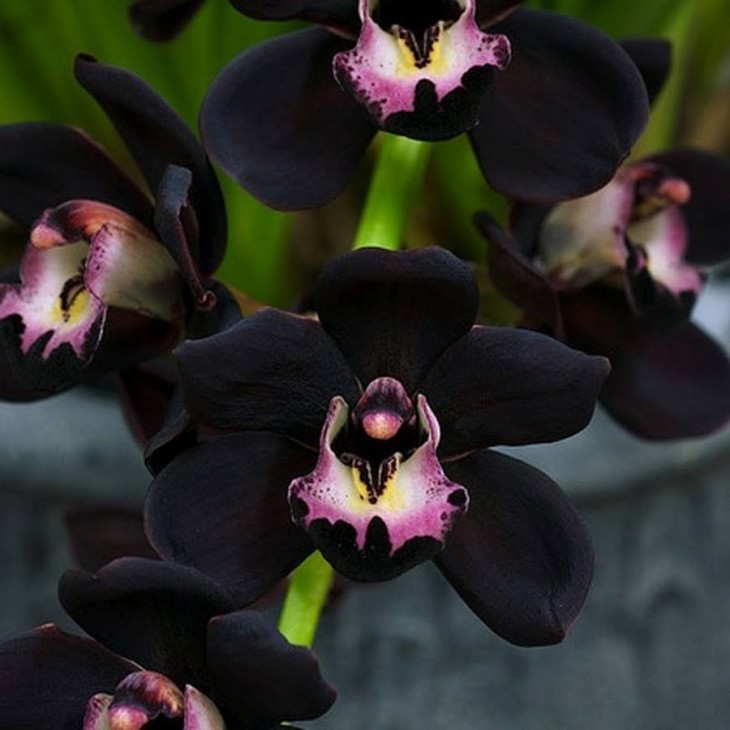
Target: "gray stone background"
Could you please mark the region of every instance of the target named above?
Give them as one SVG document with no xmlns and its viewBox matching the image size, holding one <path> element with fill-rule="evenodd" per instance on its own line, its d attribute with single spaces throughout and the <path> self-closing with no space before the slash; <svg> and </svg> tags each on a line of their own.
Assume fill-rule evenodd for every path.
<svg viewBox="0 0 730 730">
<path fill-rule="evenodd" d="M 353 589 L 324 617 L 316 645 L 326 676 L 340 688 L 340 698 L 330 714 L 312 725 L 316 728 L 358 730 L 463 729 L 475 727 L 491 730 L 676 730 L 694 728 L 725 730 L 730 726 L 730 429 L 708 439 L 667 444 L 646 444 L 626 435 L 599 411 L 590 429 L 560 444 L 505 450 L 542 468 L 570 493 L 593 533 L 597 570 L 586 606 L 563 645 L 539 650 L 511 647 L 483 627 L 431 565 L 423 566 L 393 582 Z M 41 403 L 26 405 L 0 404 L 0 634 L 52 620 L 62 621 L 55 599 L 55 581 L 69 563 L 60 516 L 64 505 L 106 501 L 138 505 L 149 481 L 115 404 L 91 392 L 74 391 Z M 730 347 L 730 292 L 726 284 L 708 288 L 696 313 L 703 325 Z"/>
</svg>

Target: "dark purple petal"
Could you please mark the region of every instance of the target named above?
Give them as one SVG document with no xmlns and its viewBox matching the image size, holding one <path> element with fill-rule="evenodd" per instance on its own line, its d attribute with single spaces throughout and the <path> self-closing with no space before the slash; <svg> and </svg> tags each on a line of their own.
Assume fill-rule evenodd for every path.
<svg viewBox="0 0 730 730">
<path fill-rule="evenodd" d="M 719 429 L 730 421 L 730 360 L 722 347 L 695 326 L 690 323 L 673 332 L 643 332 L 612 360 L 613 370 L 601 394 L 601 403 L 622 426 L 637 435 L 650 439 L 673 439 L 705 436 Z"/>
<path fill-rule="evenodd" d="M 360 25 L 357 4 L 356 0 L 230 0 L 232 6 L 248 17 L 264 20 L 300 19 L 318 23 L 326 27 L 334 28 L 347 35 L 356 35 Z"/>
<path fill-rule="evenodd" d="M 431 370 L 423 388 L 441 427 L 442 435 L 440 454 L 446 458 L 491 445 L 516 445 L 555 441 L 569 436 L 582 429 L 590 422 L 601 386 L 610 368 L 607 360 L 578 352 L 545 335 L 525 330 L 489 327 L 477 327 L 446 351 Z"/>
<path fill-rule="evenodd" d="M 167 166 L 156 192 L 155 227 L 161 241 L 176 263 L 185 281 L 196 304 L 201 307 L 209 306 L 211 298 L 207 294 L 203 275 L 199 265 L 200 257 L 198 253 L 200 246 L 198 223 L 196 215 L 189 203 L 189 195 L 192 178 L 190 170 L 175 165 Z"/>
<path fill-rule="evenodd" d="M 171 358 L 167 357 L 148 361 L 134 367 L 124 369 L 115 373 L 115 383 L 123 414 L 132 433 L 140 446 L 144 448 L 149 441 L 164 425 L 178 381 L 177 373 Z"/>
<path fill-rule="evenodd" d="M 484 27 L 495 22 L 508 14 L 522 3 L 525 0 L 476 0 L 476 18 L 478 23 Z"/>
<path fill-rule="evenodd" d="M 343 190 L 351 178 L 375 131 L 363 107 L 337 85 L 331 67 L 334 54 L 352 45 L 323 30 L 309 29 L 276 38 L 257 46 L 240 56 L 224 69 L 214 82 L 204 102 L 201 114 L 201 132 L 205 145 L 212 157 L 224 170 L 250 193 L 272 207 L 284 210 L 295 210 L 320 206 L 331 200 Z"/>
<path fill-rule="evenodd" d="M 117 507 L 78 507 L 66 511 L 64 515 L 65 527 L 72 555 L 76 563 L 84 570 L 96 571 L 112 560 L 124 556 L 135 556 L 153 559 L 157 557 L 145 536 L 141 511 Z"/>
<path fill-rule="evenodd" d="M 197 445 L 177 457 L 163 469 L 152 484 L 146 503 L 146 526 L 151 543 L 163 557 L 197 568 L 233 592 L 239 605 L 244 605 L 259 597 L 290 573 L 313 549 L 309 537 L 292 523 L 287 500 L 287 488 L 292 479 L 312 470 L 317 456 L 286 439 L 269 433 L 243 433 L 228 436 Z"/>
<path fill-rule="evenodd" d="M 466 486 L 470 494 L 470 509 L 456 525 L 444 551 L 434 561 L 472 610 L 493 630 L 504 639 L 520 646 L 551 645 L 562 640 L 576 617 L 585 599 L 592 575 L 593 553 L 588 532 L 566 496 L 545 474 L 526 464 L 501 454 L 484 450 L 447 465 L 448 475 Z"/>
<path fill-rule="evenodd" d="M 192 174 L 190 201 L 199 225 L 200 250 L 196 252 L 201 270 L 211 274 L 219 265 L 224 253 L 227 233 L 225 209 L 218 181 L 199 141 L 171 107 L 137 76 L 125 70 L 100 63 L 90 56 L 79 55 L 76 60 L 75 70 L 76 78 L 101 106 L 114 124 L 128 147 L 153 192 L 157 190 L 169 165 L 187 168 Z"/>
<path fill-rule="evenodd" d="M 690 323 L 666 330 L 649 327 L 631 318 L 618 302 L 595 296 L 588 302 L 586 298 L 573 302 L 568 310 L 570 334 L 586 348 L 604 351 L 612 360 L 613 370 L 601 394 L 601 402 L 624 427 L 637 435 L 652 439 L 674 439 L 706 435 L 718 429 L 730 419 L 730 361 L 721 347 L 698 328 Z"/>
<path fill-rule="evenodd" d="M 559 339 L 563 338 L 563 325 L 558 296 L 548 280 L 530 261 L 521 251 L 518 242 L 502 230 L 488 214 L 481 212 L 475 215 L 475 223 L 490 244 L 487 252 L 490 278 L 497 289 L 513 303 L 525 310 L 524 320 L 531 325 L 536 324 L 535 329 L 544 329 Z"/>
<path fill-rule="evenodd" d="M 170 402 L 168 414 L 161 428 L 147 443 L 144 450 L 145 465 L 154 476 L 171 460 L 180 453 L 188 449 L 199 440 L 198 430 L 184 407 L 181 389 L 177 390 Z"/>
<path fill-rule="evenodd" d="M 164 674 L 182 687 L 189 682 L 206 693 L 207 677 L 205 669 L 205 641 L 207 622 L 214 616 L 231 610 L 235 607 L 227 593 L 203 574 L 189 567 L 163 561 L 138 558 L 123 558 L 112 562 L 95 574 L 79 570 L 66 571 L 59 584 L 59 598 L 65 610 L 89 634 L 111 649 L 138 662 L 142 667 Z"/>
<path fill-rule="evenodd" d="M 711 265 L 730 260 L 730 159 L 699 150 L 689 149 L 679 149 L 651 156 L 650 160 L 666 166 L 673 173 L 690 184 L 692 198 L 680 208 L 688 230 L 688 248 L 684 256 L 688 262 L 699 265 Z"/>
<path fill-rule="evenodd" d="M 129 9 L 129 16 L 137 33 L 148 40 L 159 41 L 167 41 L 172 39 L 185 28 L 203 4 L 205 0 L 136 0 Z"/>
<path fill-rule="evenodd" d="M 87 702 L 93 695 L 103 692 L 110 693 L 126 675 L 139 669 L 135 664 L 113 654 L 99 644 L 91 640 L 67 634 L 53 625 L 49 624 L 15 636 L 0 642 L 0 729 L 5 730 L 79 730 L 82 725 Z"/>
<path fill-rule="evenodd" d="M 213 619 L 208 627 L 208 664 L 217 703 L 247 727 L 270 727 L 279 721 L 315 719 L 327 711 L 336 699 L 336 692 L 321 676 L 317 659 L 309 649 L 289 644 L 280 633 L 266 623 L 266 619 L 258 612 L 240 611 Z"/>
<path fill-rule="evenodd" d="M 170 351 L 179 341 L 182 335 L 180 322 L 167 322 L 142 315 L 130 310 L 112 308 L 108 310 L 104 335 L 94 356 L 89 372 L 95 374 L 124 368 Z"/>
<path fill-rule="evenodd" d="M 87 199 L 106 203 L 125 211 L 144 224 L 151 224 L 152 205 L 130 178 L 120 170 L 101 148 L 78 130 L 60 125 L 45 123 L 23 123 L 0 126 L 0 209 L 16 222 L 30 227 L 45 209 L 55 207 L 72 199 Z"/>
<path fill-rule="evenodd" d="M 512 60 L 507 69 L 497 75 L 485 98 L 479 125 L 469 133 L 483 173 L 489 182 L 502 193 L 514 198 L 545 202 L 585 195 L 608 182 L 644 127 L 648 113 L 647 93 L 639 72 L 619 45 L 591 27 L 568 17 L 531 10 L 519 9 L 489 30 L 507 35 L 512 45 Z"/>
<path fill-rule="evenodd" d="M 177 350 L 187 410 L 195 420 L 223 430 L 272 431 L 293 437 L 316 449 L 331 397 L 339 394 L 353 404 L 360 393 L 351 370 L 331 340 L 318 324 L 312 320 L 270 309 L 241 320 L 238 324 L 213 337 L 187 342 Z"/>
<path fill-rule="evenodd" d="M 629 55 L 641 74 L 646 87 L 650 103 L 654 101 L 664 85 L 671 71 L 672 59 L 672 47 L 670 41 L 662 38 L 633 38 L 621 41 L 620 45 Z"/>
<path fill-rule="evenodd" d="M 601 393 L 600 401 L 621 425 L 638 436 L 654 440 L 685 438 L 707 435 L 730 421 L 730 360 L 721 347 L 692 323 L 664 330 L 644 325 L 633 317 L 619 292 L 604 292 L 593 290 L 567 300 L 564 309 L 569 338 L 584 350 L 604 354 L 612 360 L 612 371 Z"/>
<path fill-rule="evenodd" d="M 390 376 L 400 381 L 411 393 L 441 353 L 468 331 L 474 322 L 478 303 L 478 289 L 470 269 L 450 252 L 435 247 L 415 251 L 393 252 L 373 248 L 363 249 L 344 256 L 330 263 L 322 274 L 315 291 L 316 306 L 323 328 L 332 336 L 364 387 L 377 377 Z"/>
<path fill-rule="evenodd" d="M 241 306 L 235 294 L 221 282 L 212 278 L 205 283 L 209 306 L 212 297 L 213 307 L 199 308 L 194 311 L 188 321 L 186 335 L 188 339 L 198 339 L 216 334 L 232 326 L 242 319 Z"/>
</svg>

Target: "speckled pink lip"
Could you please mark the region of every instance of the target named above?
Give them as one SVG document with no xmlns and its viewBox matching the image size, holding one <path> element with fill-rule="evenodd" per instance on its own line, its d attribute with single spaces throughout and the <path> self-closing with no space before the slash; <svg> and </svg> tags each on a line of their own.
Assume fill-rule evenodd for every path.
<svg viewBox="0 0 730 730">
<path fill-rule="evenodd" d="M 320 455 L 314 471 L 307 475 L 293 480 L 289 488 L 289 499 L 295 521 L 306 531 L 321 520 L 331 526 L 345 522 L 354 529 L 356 550 L 364 552 L 372 522 L 380 520 L 387 530 L 388 556 L 380 555 L 380 559 L 391 557 L 414 538 L 429 538 L 438 551 L 457 517 L 468 508 L 468 494 L 463 487 L 450 481 L 445 475 L 436 455 L 440 434 L 439 425 L 424 396 L 418 394 L 415 411 L 419 429 L 425 436 L 413 452 L 405 455 L 397 451 L 385 457 L 377 464 L 353 454 L 336 454 L 332 446 L 348 426 L 350 412 L 347 403 L 339 396 L 332 399 L 320 439 Z M 337 569 L 337 546 L 326 543 L 317 546 Z"/>
<path fill-rule="evenodd" d="M 442 101 L 446 95 L 462 86 L 462 79 L 469 69 L 483 67 L 504 69 L 509 62 L 511 50 L 509 40 L 503 35 L 482 33 L 475 21 L 475 0 L 460 0 L 462 12 L 454 22 L 440 21 L 426 30 L 421 38 L 408 29 L 395 25 L 385 31 L 373 19 L 372 14 L 377 5 L 377 0 L 360 0 L 359 9 L 362 27 L 357 44 L 352 50 L 339 53 L 334 57 L 333 69 L 338 82 L 367 107 L 376 124 L 382 127 L 391 115 L 401 112 L 413 112 L 416 106 L 416 88 L 423 80 L 433 84 L 437 101 Z"/>
</svg>

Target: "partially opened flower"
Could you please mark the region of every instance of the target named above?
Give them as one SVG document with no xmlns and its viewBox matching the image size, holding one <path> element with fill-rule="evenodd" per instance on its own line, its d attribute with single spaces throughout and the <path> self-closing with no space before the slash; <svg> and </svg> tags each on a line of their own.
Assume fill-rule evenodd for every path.
<svg viewBox="0 0 730 730">
<path fill-rule="evenodd" d="M 135 75 L 80 55 L 75 66 L 77 80 L 96 99 L 115 124 L 142 172 L 155 201 L 125 174 L 98 145 L 76 129 L 55 124 L 23 123 L 0 127 L 0 210 L 29 230 L 29 242 L 17 276 L 0 284 L 0 398 L 21 399 L 45 396 L 75 384 L 83 376 L 120 368 L 168 350 L 181 339 L 195 307 L 209 309 L 217 301 L 207 280 L 220 263 L 224 251 L 226 232 L 225 212 L 219 186 L 200 143 L 169 106 Z"/>
<path fill-rule="evenodd" d="M 221 588 L 195 570 L 162 562 L 128 558 L 112 562 L 95 575 L 73 570 L 63 577 L 59 595 L 69 613 L 94 639 L 70 635 L 49 624 L 0 642 L 0 729 L 82 728 L 86 730 L 121 730 L 161 726 L 186 730 L 261 730 L 280 726 L 282 720 L 311 719 L 324 713 L 331 705 L 336 694 L 323 680 L 312 652 L 289 644 L 254 611 L 232 611 L 232 601 Z"/>
<path fill-rule="evenodd" d="M 276 209 L 298 209 L 318 206 L 337 196 L 352 176 L 363 153 L 378 129 L 421 140 L 436 141 L 467 132 L 485 177 L 499 191 L 525 199 L 554 200 L 585 194 L 607 182 L 643 128 L 647 113 L 647 94 L 636 69 L 619 45 L 583 23 L 560 15 L 516 8 L 521 0 L 430 0 L 423 2 L 391 0 L 353 0 L 266 2 L 259 0 L 230 0 L 244 14 L 263 19 L 302 18 L 323 26 L 279 37 L 251 49 L 232 62 L 215 81 L 200 113 L 203 139 L 213 158 L 248 191 Z"/>
<path fill-rule="evenodd" d="M 517 330 L 473 326 L 479 293 L 467 265 L 440 248 L 398 253 L 363 248 L 328 265 L 315 290 L 318 321 L 273 310 L 260 312 L 218 335 L 183 345 L 178 352 L 186 408 L 153 443 L 148 454 L 155 468 L 165 465 L 152 484 L 146 506 L 147 533 L 160 555 L 202 569 L 247 602 L 269 589 L 316 548 L 344 576 L 361 581 L 387 580 L 431 557 L 475 612 L 500 635 L 522 645 L 560 641 L 582 605 L 591 577 L 592 553 L 586 531 L 566 497 L 544 474 L 487 446 L 552 441 L 572 434 L 587 424 L 608 363 L 573 351 L 545 336 Z"/>
<path fill-rule="evenodd" d="M 601 394 L 601 402 L 627 429 L 647 438 L 677 438 L 709 434 L 730 420 L 730 362 L 721 347 L 688 320 L 705 280 L 707 266 L 730 259 L 730 161 L 698 150 L 674 150 L 647 158 L 623 169 L 606 187 L 590 196 L 551 207 L 517 204 L 512 215 L 513 239 L 500 230 L 486 214 L 477 221 L 490 242 L 491 269 L 496 286 L 525 310 L 525 324 L 549 331 L 588 352 L 606 355 L 612 360 L 612 371 Z"/>
</svg>

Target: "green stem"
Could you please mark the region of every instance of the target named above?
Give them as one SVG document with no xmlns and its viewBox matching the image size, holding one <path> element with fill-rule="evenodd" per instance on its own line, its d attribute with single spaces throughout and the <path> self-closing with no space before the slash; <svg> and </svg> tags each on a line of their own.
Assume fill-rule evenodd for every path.
<svg viewBox="0 0 730 730">
<path fill-rule="evenodd" d="M 353 246 L 353 249 L 369 246 L 375 246 L 397 251 L 401 245 L 403 232 L 412 200 L 424 175 L 430 144 L 395 135 L 386 134 L 381 137 L 377 161 Z"/>
<path fill-rule="evenodd" d="M 315 552 L 292 573 L 290 585 L 284 601 L 278 627 L 280 631 L 290 643 L 297 645 L 311 647 L 315 635 L 321 612 L 329 592 L 333 577 L 333 569 L 324 559 L 319 552 Z"/>
</svg>

